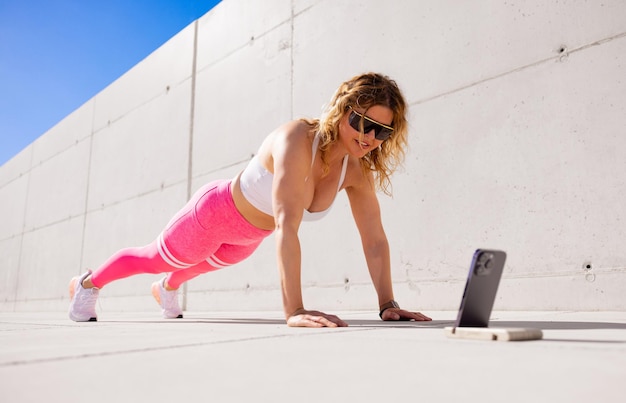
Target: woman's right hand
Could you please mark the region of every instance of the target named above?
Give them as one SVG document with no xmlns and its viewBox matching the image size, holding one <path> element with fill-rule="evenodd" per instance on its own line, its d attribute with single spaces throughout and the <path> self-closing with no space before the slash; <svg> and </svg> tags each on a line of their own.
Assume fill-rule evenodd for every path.
<svg viewBox="0 0 626 403">
<path fill-rule="evenodd" d="M 318 311 L 310 311 L 302 309 L 299 309 L 290 316 L 287 320 L 287 325 L 290 327 L 312 327 L 316 328 L 325 327 L 347 327 L 348 324 L 335 315 L 331 315 Z"/>
</svg>

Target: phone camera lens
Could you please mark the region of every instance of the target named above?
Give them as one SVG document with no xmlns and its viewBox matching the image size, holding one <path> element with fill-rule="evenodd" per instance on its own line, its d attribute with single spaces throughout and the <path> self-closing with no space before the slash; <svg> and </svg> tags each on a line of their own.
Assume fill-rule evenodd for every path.
<svg viewBox="0 0 626 403">
<path fill-rule="evenodd" d="M 493 267 L 493 261 L 494 255 L 490 253 L 482 253 L 479 257 L 475 271 L 477 275 L 488 275 Z"/>
</svg>

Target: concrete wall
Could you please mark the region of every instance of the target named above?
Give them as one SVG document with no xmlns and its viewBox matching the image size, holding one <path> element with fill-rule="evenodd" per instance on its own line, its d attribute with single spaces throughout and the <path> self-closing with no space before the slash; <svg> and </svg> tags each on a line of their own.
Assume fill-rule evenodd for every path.
<svg viewBox="0 0 626 403">
<path fill-rule="evenodd" d="M 424 310 L 457 308 L 471 256 L 476 246 L 505 249 L 509 257 L 495 309 L 625 310 L 626 230 L 626 2 L 614 0 L 599 2 L 489 1 L 265 0 L 224 0 L 0 168 L 0 310 L 66 310 L 68 278 L 100 264 L 119 248 L 149 243 L 194 190 L 211 179 L 231 177 L 244 167 L 267 132 L 288 118 L 317 116 L 339 82 L 364 71 L 381 71 L 398 80 L 410 104 L 411 146 L 404 169 L 394 177 L 394 198 L 380 196 L 391 246 L 396 297 L 405 306 Z M 326 221 L 303 224 L 303 281 L 306 306 L 324 310 L 377 309 L 377 303 L 345 196 L 342 192 Z M 186 307 L 191 310 L 232 309 L 282 309 L 272 238 L 268 239 L 254 257 L 236 267 L 202 276 L 188 284 Z M 143 275 L 110 284 L 101 293 L 100 310 L 157 310 L 148 289 L 155 276 Z"/>
</svg>

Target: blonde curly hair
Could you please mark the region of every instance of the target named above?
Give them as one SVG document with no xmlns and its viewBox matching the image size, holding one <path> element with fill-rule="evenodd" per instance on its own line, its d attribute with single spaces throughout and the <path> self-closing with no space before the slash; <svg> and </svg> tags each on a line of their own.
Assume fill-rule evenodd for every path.
<svg viewBox="0 0 626 403">
<path fill-rule="evenodd" d="M 356 107 L 365 111 L 376 105 L 388 107 L 393 113 L 393 120 L 391 124 L 394 130 L 390 138 L 386 140 L 378 147 L 360 159 L 361 165 L 364 172 L 370 171 L 374 173 L 377 189 L 383 191 L 386 195 L 391 195 L 391 185 L 390 176 L 403 163 L 408 143 L 408 123 L 406 117 L 407 106 L 404 98 L 396 82 L 388 77 L 377 73 L 367 73 L 356 76 L 341 84 L 331 99 L 320 119 L 312 122 L 321 137 L 320 146 L 322 160 L 325 164 L 324 171 L 328 172 L 329 168 L 325 159 L 325 152 L 330 145 L 338 141 L 339 124 L 345 113 L 349 113 L 350 107 Z"/>
</svg>

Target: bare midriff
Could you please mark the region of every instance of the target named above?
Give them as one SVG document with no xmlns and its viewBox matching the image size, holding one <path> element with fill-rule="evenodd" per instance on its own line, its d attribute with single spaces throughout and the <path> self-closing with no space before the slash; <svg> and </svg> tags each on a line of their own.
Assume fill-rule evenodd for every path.
<svg viewBox="0 0 626 403">
<path fill-rule="evenodd" d="M 244 218 L 255 227 L 266 230 L 275 230 L 275 225 L 274 218 L 271 216 L 260 211 L 250 204 L 241 191 L 239 180 L 240 174 L 238 174 L 232 182 L 231 185 L 231 191 L 234 203 L 237 209 Z"/>
</svg>

